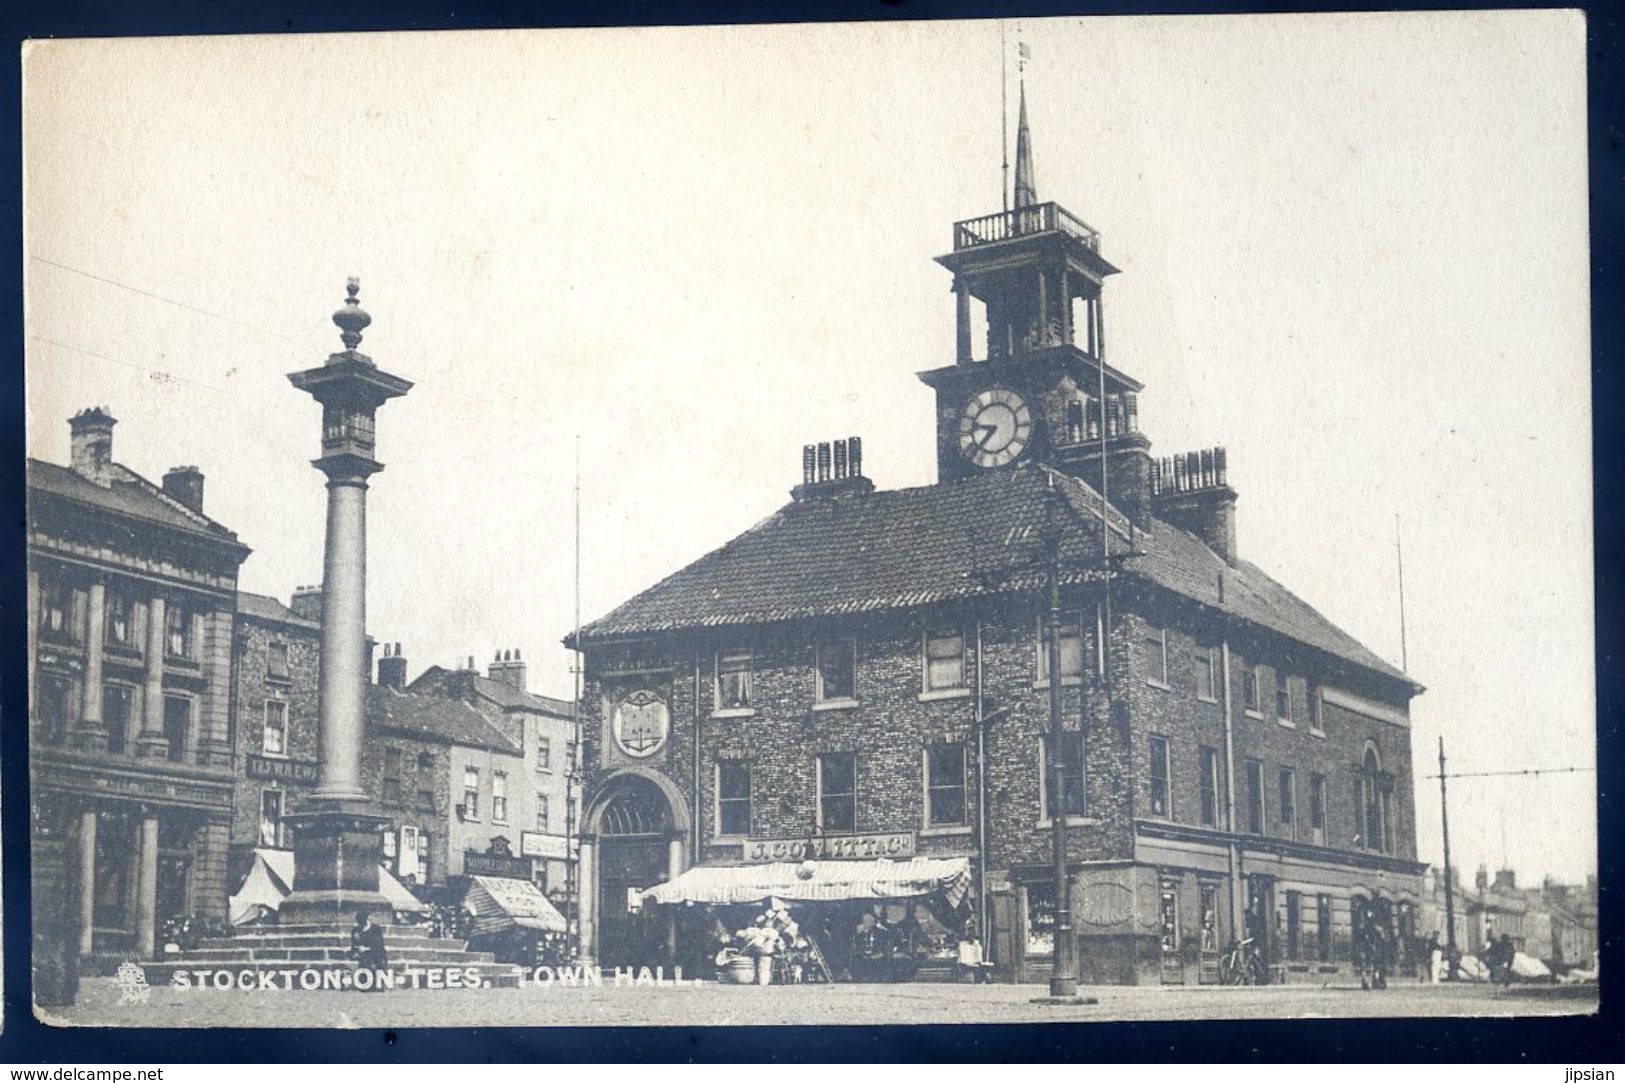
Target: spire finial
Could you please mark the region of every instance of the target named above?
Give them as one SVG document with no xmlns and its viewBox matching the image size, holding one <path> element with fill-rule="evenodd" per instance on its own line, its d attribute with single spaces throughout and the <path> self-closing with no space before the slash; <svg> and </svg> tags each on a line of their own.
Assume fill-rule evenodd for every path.
<svg viewBox="0 0 1625 1083">
<path fill-rule="evenodd" d="M 1025 96 L 1025 85 L 1023 77 L 1020 87 L 1018 126 L 1016 145 L 1016 160 L 1013 199 L 1015 208 L 1019 209 L 1037 204 L 1038 200 L 1034 177 L 1030 134 Z M 1026 45 L 1020 45 L 1022 60 L 1026 59 Z"/>
<path fill-rule="evenodd" d="M 370 315 L 360 307 L 358 297 L 360 285 L 358 277 L 350 276 L 347 280 L 347 295 L 343 308 L 334 313 L 332 320 L 341 330 L 341 339 L 347 351 L 354 352 L 362 338 L 361 332 L 372 323 Z"/>
</svg>

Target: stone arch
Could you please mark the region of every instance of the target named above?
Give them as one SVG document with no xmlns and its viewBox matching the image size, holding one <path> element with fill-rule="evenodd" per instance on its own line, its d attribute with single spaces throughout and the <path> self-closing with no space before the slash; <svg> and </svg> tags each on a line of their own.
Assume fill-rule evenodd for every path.
<svg viewBox="0 0 1625 1083">
<path fill-rule="evenodd" d="M 627 767 L 616 772 L 604 780 L 583 813 L 581 831 L 582 837 L 597 838 L 604 833 L 606 812 L 611 816 L 610 830 L 616 830 L 616 813 L 611 807 L 633 790 L 650 786 L 664 798 L 669 816 L 668 824 L 662 829 L 664 833 L 686 838 L 691 830 L 691 821 L 687 804 L 682 793 L 670 779 L 662 773 L 643 767 Z"/>
</svg>

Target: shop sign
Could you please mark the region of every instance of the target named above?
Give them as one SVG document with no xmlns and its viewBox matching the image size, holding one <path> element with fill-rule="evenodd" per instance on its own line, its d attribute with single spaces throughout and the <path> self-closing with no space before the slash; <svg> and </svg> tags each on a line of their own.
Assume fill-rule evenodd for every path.
<svg viewBox="0 0 1625 1083">
<path fill-rule="evenodd" d="M 806 837 L 789 839 L 749 840 L 743 846 L 743 858 L 746 863 L 765 863 L 808 860 L 902 858 L 914 857 L 917 839 L 912 831 L 895 833 Z"/>
<path fill-rule="evenodd" d="M 519 857 L 508 855 L 464 850 L 464 875 L 477 875 L 519 879 L 530 879 L 532 874 L 532 864 L 529 857 Z"/>
<path fill-rule="evenodd" d="M 521 835 L 521 852 L 524 856 L 563 860 L 570 858 L 569 841 L 565 836 L 548 834 L 540 832 L 524 831 Z"/>
<path fill-rule="evenodd" d="M 311 785 L 317 783 L 318 769 L 316 762 L 295 760 L 249 753 L 246 758 L 246 774 L 250 779 Z"/>
</svg>

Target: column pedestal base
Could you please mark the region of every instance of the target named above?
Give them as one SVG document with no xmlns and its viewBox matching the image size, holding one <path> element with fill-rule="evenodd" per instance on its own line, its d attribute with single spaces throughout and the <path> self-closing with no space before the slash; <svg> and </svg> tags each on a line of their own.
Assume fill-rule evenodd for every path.
<svg viewBox="0 0 1625 1083">
<path fill-rule="evenodd" d="M 382 832 L 392 824 L 391 819 L 359 811 L 329 809 L 288 816 L 286 821 L 293 833 L 295 868 L 293 890 L 279 907 L 279 924 L 353 922 L 358 913 L 375 913 L 387 921 L 391 915 L 391 905 L 379 890 L 379 866 L 382 853 Z"/>
</svg>

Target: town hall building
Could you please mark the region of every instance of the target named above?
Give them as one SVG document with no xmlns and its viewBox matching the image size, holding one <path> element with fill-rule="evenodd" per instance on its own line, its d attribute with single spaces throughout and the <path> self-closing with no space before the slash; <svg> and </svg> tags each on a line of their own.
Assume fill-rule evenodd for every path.
<svg viewBox="0 0 1625 1083">
<path fill-rule="evenodd" d="M 1053 817 L 1064 817 L 1070 914 L 1082 982 L 1193 983 L 1217 981 L 1219 955 L 1232 940 L 1253 936 L 1277 980 L 1324 981 L 1347 970 L 1364 921 L 1409 936 L 1424 867 L 1416 861 L 1409 701 L 1422 689 L 1237 552 L 1236 505 L 1223 447 L 1157 458 L 1139 424 L 1140 381 L 1106 361 L 1101 299 L 1113 273 L 1098 233 L 1058 204 L 1037 199 L 1023 102 L 1012 209 L 955 223 L 951 251 L 936 260 L 952 275 L 958 337 L 954 363 L 918 374 L 935 395 L 937 483 L 879 492 L 864 474 L 859 438 L 808 446 L 790 501 L 753 528 L 619 606 L 565 641 L 584 654 L 583 747 L 586 781 L 580 840 L 581 954 L 605 965 L 656 964 L 708 929 L 693 913 L 740 895 L 746 865 L 783 869 L 785 899 L 853 899 L 859 880 L 896 900 L 905 869 L 930 869 L 943 889 L 915 906 L 873 905 L 881 921 L 927 923 L 938 942 L 977 933 L 1002 980 L 1041 981 L 1051 970 L 1057 923 Z M 1062 686 L 1059 735 L 1051 735 L 1050 682 Z M 854 911 L 816 926 L 838 942 Z M 1060 598 L 1059 620 L 1049 617 L 1052 583 Z"/>
</svg>

